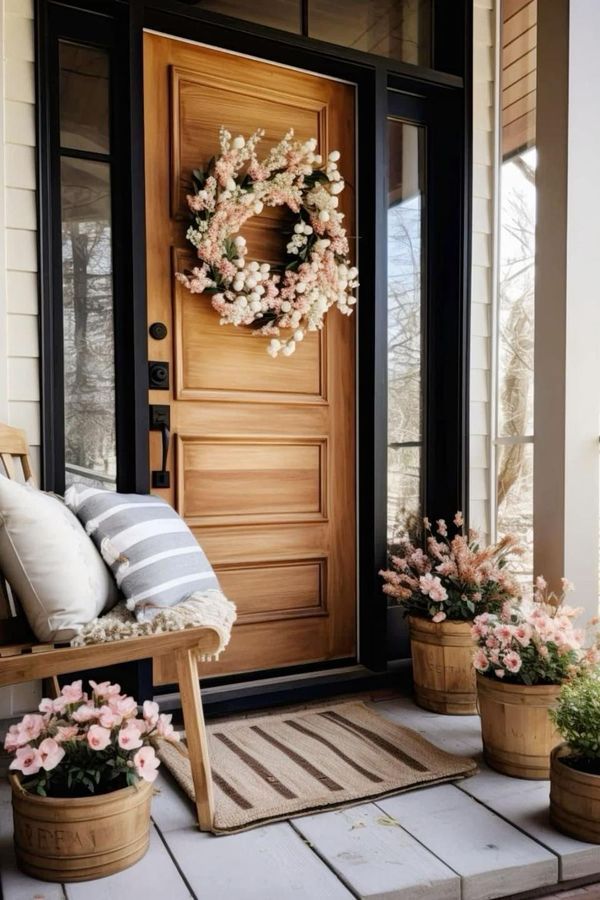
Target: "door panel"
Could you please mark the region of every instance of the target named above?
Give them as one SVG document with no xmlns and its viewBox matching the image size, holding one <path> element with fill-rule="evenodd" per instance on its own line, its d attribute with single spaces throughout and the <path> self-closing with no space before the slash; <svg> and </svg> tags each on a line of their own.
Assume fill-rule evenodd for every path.
<svg viewBox="0 0 600 900">
<path fill-rule="evenodd" d="M 218 663 L 204 667 L 207 676 L 351 657 L 356 650 L 355 320 L 331 311 L 324 331 L 309 335 L 293 357 L 272 359 L 266 352 L 267 341 L 246 328 L 221 327 L 208 297 L 192 295 L 174 280 L 174 272 L 190 266 L 194 258 L 184 238 L 188 223 L 184 196 L 191 189 L 190 170 L 207 162 L 218 148 L 219 125 L 246 136 L 261 126 L 266 131 L 260 150 L 266 154 L 291 125 L 301 140 L 316 136 L 322 155 L 339 148 L 348 189 L 341 195 L 348 233 L 354 236 L 354 87 L 338 82 L 152 34 L 144 35 L 148 305 L 150 322 L 163 321 L 169 329 L 167 340 L 149 339 L 149 359 L 170 363 L 170 391 L 150 391 L 150 403 L 170 403 L 173 440 L 169 456 L 171 490 L 159 491 L 183 516 L 213 563 L 225 592 L 237 603 L 239 616 L 229 648 Z M 276 264 L 284 260 L 287 211 L 267 209 L 244 226 L 250 257 Z M 155 683 L 176 680 L 170 659 L 154 660 Z M 160 436 L 150 434 L 151 468 L 160 468 Z"/>
</svg>

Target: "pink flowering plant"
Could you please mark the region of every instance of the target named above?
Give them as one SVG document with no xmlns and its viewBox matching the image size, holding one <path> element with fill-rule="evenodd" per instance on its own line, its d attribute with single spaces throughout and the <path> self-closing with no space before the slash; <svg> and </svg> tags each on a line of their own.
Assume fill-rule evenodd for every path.
<svg viewBox="0 0 600 900">
<path fill-rule="evenodd" d="M 575 627 L 575 620 L 582 611 L 567 604 L 564 599 L 573 586 L 563 578 L 561 596 L 549 592 L 545 579 L 540 575 L 536 580 L 533 598 L 518 604 L 508 603 L 497 613 L 484 613 L 475 619 L 471 633 L 476 644 L 473 660 L 475 669 L 485 676 L 525 685 L 560 684 L 591 669 L 599 662 L 597 640 L 585 648 L 586 630 Z"/>
<path fill-rule="evenodd" d="M 442 518 L 436 521 L 435 535 L 429 519 L 424 519 L 424 546 L 417 546 L 407 539 L 398 544 L 390 558 L 391 568 L 380 572 L 384 582 L 383 591 L 412 615 L 431 618 L 436 623 L 449 619 L 456 620 L 472 620 L 479 612 L 500 610 L 503 604 L 519 595 L 519 583 L 507 572 L 508 556 L 523 553 L 515 536 L 507 535 L 496 544 L 485 546 L 480 545 L 477 533 L 471 530 L 466 535 L 462 512 L 457 512 L 452 522 L 454 534 L 450 536 L 448 524 Z"/>
<path fill-rule="evenodd" d="M 194 193 L 186 196 L 192 220 L 186 235 L 200 262 L 189 271 L 177 273 L 177 278 L 191 293 L 212 293 L 212 305 L 219 314 L 221 324 L 254 326 L 256 334 L 271 336 L 268 351 L 271 356 L 292 354 L 307 332 L 323 329 L 326 312 L 335 305 L 343 315 L 351 315 L 354 306 L 358 272 L 349 259 L 349 243 L 343 223 L 344 215 L 338 208 L 340 195 L 346 185 L 338 169 L 339 151 L 332 150 L 325 161 L 317 152 L 317 140 L 313 138 L 303 142 L 295 139 L 293 129 L 260 161 L 256 149 L 265 133 L 260 128 L 247 139 L 240 135 L 234 137 L 222 126 L 220 132 L 220 155 L 210 160 L 206 169 L 195 169 L 192 174 Z M 247 259 L 246 239 L 238 232 L 249 219 L 263 211 L 264 207 L 287 207 L 294 216 L 286 245 L 287 261 L 278 269 L 268 263 Z"/>
<path fill-rule="evenodd" d="M 89 793 L 104 793 L 135 784 L 140 780 L 152 782 L 157 778 L 159 762 L 154 749 L 159 738 L 177 742 L 180 736 L 173 728 L 170 715 L 161 714 L 155 701 L 145 701 L 140 716 L 136 700 L 122 693 L 119 684 L 88 682 L 92 692 L 83 692 L 82 681 L 78 680 L 62 688 L 61 695 L 56 699 L 42 699 L 37 713 L 27 714 L 18 724 L 10 726 L 4 746 L 14 757 L 9 769 L 18 772 L 24 789 L 45 796 L 84 796 Z"/>
</svg>

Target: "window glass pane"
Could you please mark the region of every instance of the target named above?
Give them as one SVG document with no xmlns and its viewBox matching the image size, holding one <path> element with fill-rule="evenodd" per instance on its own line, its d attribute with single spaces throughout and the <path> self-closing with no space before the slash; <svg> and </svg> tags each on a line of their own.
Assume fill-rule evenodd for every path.
<svg viewBox="0 0 600 900">
<path fill-rule="evenodd" d="M 402 535 L 413 531 L 421 514 L 422 374 L 422 257 L 424 132 L 421 127 L 390 118 L 388 125 L 389 147 L 388 269 L 388 538 L 391 543 Z"/>
<path fill-rule="evenodd" d="M 335 4 L 327 0 L 309 0 L 309 35 L 338 45 L 345 46 L 409 63 L 427 66 L 431 65 L 431 0 L 399 0 L 395 3 L 388 0 L 348 0 L 343 4 Z"/>
<path fill-rule="evenodd" d="M 64 362 L 66 484 L 81 480 L 116 488 L 115 396 L 110 171 L 109 164 L 63 157 L 61 166 Z"/>
<path fill-rule="evenodd" d="M 107 52 L 103 50 L 64 42 L 59 42 L 60 81 L 60 142 L 62 147 L 93 152 L 109 152 L 109 61 Z"/>
<path fill-rule="evenodd" d="M 510 563 L 527 583 L 531 584 L 533 573 L 533 443 L 521 443 L 502 445 L 498 449 L 497 528 L 499 534 L 513 533 L 519 535 L 526 549 L 526 554 Z"/>
<path fill-rule="evenodd" d="M 295 33 L 301 33 L 301 0 L 271 0 L 267 3 L 257 3 L 252 0 L 197 0 L 195 6 L 200 9 L 210 11 L 242 19 L 246 21 Z"/>
<path fill-rule="evenodd" d="M 535 213 L 536 205 L 535 182 L 536 150 L 532 148 L 514 156 L 504 162 L 501 173 L 500 272 L 498 338 L 498 372 L 499 386 L 498 409 L 498 434 L 502 436 L 533 435 L 534 301 L 535 259 Z"/>
<path fill-rule="evenodd" d="M 536 0 L 524 0 L 517 9 L 506 3 L 502 7 L 501 39 L 502 51 L 501 94 L 502 116 L 502 162 L 500 170 L 499 273 L 498 296 L 495 336 L 497 350 L 495 448 L 497 531 L 499 535 L 510 531 L 516 533 L 526 548 L 520 567 L 525 578 L 530 580 L 533 573 L 533 493 L 535 254 L 536 196 L 536 149 L 535 145 L 537 9 Z"/>
</svg>

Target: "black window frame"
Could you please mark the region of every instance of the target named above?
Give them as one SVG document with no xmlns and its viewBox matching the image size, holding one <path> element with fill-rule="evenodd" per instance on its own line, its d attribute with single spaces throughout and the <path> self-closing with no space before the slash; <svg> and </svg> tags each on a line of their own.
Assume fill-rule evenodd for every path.
<svg viewBox="0 0 600 900">
<path fill-rule="evenodd" d="M 360 121 L 357 148 L 361 176 L 358 186 L 358 225 L 361 280 L 357 363 L 359 416 L 358 455 L 359 661 L 370 669 L 381 670 L 386 666 L 387 605 L 377 572 L 386 561 L 387 469 L 387 119 L 391 109 L 415 108 L 430 133 L 427 196 L 427 258 L 425 315 L 423 511 L 431 517 L 451 518 L 457 509 L 468 511 L 468 387 L 471 220 L 471 106 L 472 4 L 467 0 L 435 0 L 433 20 L 433 60 L 437 70 L 421 67 L 202 11 L 177 0 L 36 0 L 39 178 L 39 210 L 43 448 L 43 485 L 59 491 L 64 470 L 64 424 L 62 414 L 62 325 L 61 270 L 56 251 L 56 74 L 52 67 L 52 46 L 60 37 L 94 45 L 104 36 L 110 47 L 120 90 L 111 94 L 119 144 L 113 148 L 118 175 L 113 188 L 113 219 L 121 233 L 115 241 L 115 334 L 118 490 L 144 492 L 149 490 L 144 185 L 142 44 L 144 28 L 356 83 Z M 320 664 L 302 670 L 325 668 Z"/>
</svg>

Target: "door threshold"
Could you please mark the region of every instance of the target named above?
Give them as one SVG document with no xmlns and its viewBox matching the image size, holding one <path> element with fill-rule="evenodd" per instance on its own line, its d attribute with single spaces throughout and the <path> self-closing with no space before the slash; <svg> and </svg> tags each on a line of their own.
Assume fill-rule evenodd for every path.
<svg viewBox="0 0 600 900">
<path fill-rule="evenodd" d="M 397 660 L 389 663 L 386 671 L 376 672 L 358 664 L 308 673 L 299 673 L 261 678 L 237 684 L 206 686 L 201 689 L 204 712 L 208 717 L 226 715 L 276 706 L 307 702 L 344 694 L 407 685 L 412 681 L 410 660 Z M 163 710 L 176 710 L 181 708 L 179 692 L 159 694 L 155 698 Z"/>
</svg>

